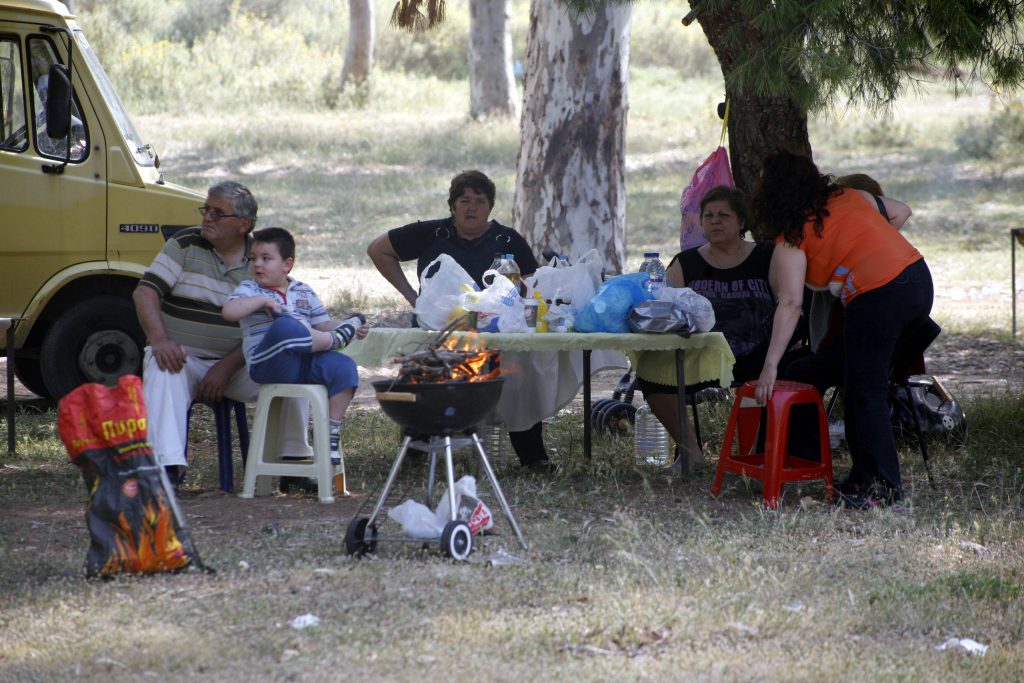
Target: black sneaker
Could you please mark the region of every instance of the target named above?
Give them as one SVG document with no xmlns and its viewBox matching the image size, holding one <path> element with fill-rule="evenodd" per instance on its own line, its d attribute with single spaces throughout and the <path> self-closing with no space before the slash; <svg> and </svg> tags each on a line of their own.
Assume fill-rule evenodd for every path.
<svg viewBox="0 0 1024 683">
<path fill-rule="evenodd" d="M 839 495 L 856 495 L 864 493 L 869 487 L 858 480 L 854 480 L 849 475 L 837 484 L 834 485 L 835 492 Z"/>
<path fill-rule="evenodd" d="M 554 474 L 557 470 L 557 466 L 548 459 L 546 458 L 540 459 L 522 463 L 523 467 L 537 474 Z"/>
<path fill-rule="evenodd" d="M 902 490 L 891 486 L 884 482 L 878 481 L 867 487 L 860 487 L 857 491 L 845 492 L 838 489 L 839 494 L 836 499 L 836 505 L 859 510 L 865 510 L 874 507 L 886 507 L 894 505 L 902 499 Z"/>
</svg>

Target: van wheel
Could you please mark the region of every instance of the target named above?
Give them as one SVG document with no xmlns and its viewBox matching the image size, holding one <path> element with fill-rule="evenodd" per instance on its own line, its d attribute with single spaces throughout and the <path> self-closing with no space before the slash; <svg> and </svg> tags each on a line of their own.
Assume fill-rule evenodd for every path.
<svg viewBox="0 0 1024 683">
<path fill-rule="evenodd" d="M 80 302 L 60 315 L 47 332 L 40 353 L 42 373 L 46 386 L 54 398 L 60 398 L 81 384 L 87 382 L 95 382 L 113 386 L 121 375 L 140 374 L 144 343 L 144 335 L 138 323 L 135 308 L 129 298 L 110 295 L 102 295 Z"/>
<path fill-rule="evenodd" d="M 52 398 L 43 378 L 40 361 L 38 358 L 21 358 L 16 356 L 14 362 L 14 372 L 16 377 L 29 391 L 43 398 Z M 28 352 L 24 348 L 21 352 Z"/>
</svg>

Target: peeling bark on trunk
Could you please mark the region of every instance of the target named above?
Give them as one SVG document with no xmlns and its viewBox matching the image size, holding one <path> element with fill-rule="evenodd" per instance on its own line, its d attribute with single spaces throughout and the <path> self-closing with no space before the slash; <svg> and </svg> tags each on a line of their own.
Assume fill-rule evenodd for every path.
<svg viewBox="0 0 1024 683">
<path fill-rule="evenodd" d="M 575 259 L 593 247 L 602 254 L 608 272 L 621 273 L 625 259 L 625 131 L 628 106 L 628 52 L 631 18 L 630 6 L 604 6 L 580 21 L 568 16 L 557 0 L 532 0 L 526 66 L 526 91 L 522 121 L 515 206 L 515 225 L 537 252 L 548 246 Z"/>
<path fill-rule="evenodd" d="M 726 94 L 730 101 L 730 115 L 728 125 L 730 158 L 734 179 L 738 187 L 752 193 L 764 157 L 781 145 L 790 150 L 811 155 L 806 113 L 789 97 L 760 95 L 751 90 L 741 91 L 727 83 Z M 717 57 L 724 75 L 730 73 L 740 56 L 740 46 L 759 45 L 761 38 L 751 22 L 744 14 L 740 3 L 723 3 L 721 10 L 710 16 L 697 5 L 696 17 Z M 742 40 L 737 41 L 734 36 L 738 30 L 742 33 Z"/>
<path fill-rule="evenodd" d="M 471 104 L 470 114 L 473 118 L 490 117 L 514 117 L 518 115 L 517 93 L 513 69 L 511 32 L 507 0 L 470 0 L 470 35 L 468 55 Z"/>
<path fill-rule="evenodd" d="M 349 0 L 349 23 L 348 42 L 341 77 L 342 89 L 350 82 L 355 85 L 360 85 L 369 79 L 373 65 L 373 56 L 375 41 L 375 33 L 373 0 Z"/>
</svg>

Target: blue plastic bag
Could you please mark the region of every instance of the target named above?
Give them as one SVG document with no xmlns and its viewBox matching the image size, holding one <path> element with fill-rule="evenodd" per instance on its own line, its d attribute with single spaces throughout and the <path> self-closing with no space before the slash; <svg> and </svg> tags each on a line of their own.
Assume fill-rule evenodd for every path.
<svg viewBox="0 0 1024 683">
<path fill-rule="evenodd" d="M 629 333 L 628 314 L 634 305 L 654 298 L 645 288 L 649 277 L 646 273 L 631 273 L 611 278 L 603 283 L 597 293 L 576 316 L 575 327 L 577 332 L 596 332 Z"/>
</svg>

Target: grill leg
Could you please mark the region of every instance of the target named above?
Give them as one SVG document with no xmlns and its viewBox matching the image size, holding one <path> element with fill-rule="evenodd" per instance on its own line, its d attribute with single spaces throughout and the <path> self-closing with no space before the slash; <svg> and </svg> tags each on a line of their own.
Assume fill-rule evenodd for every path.
<svg viewBox="0 0 1024 683">
<path fill-rule="evenodd" d="M 367 523 L 367 527 L 373 524 L 377 519 L 394 485 L 395 480 L 408 450 L 409 445 L 412 440 L 411 436 L 406 436 L 403 442 L 399 453 L 390 471 L 382 491 L 381 495 L 372 512 Z"/>
<path fill-rule="evenodd" d="M 480 463 L 487 475 L 494 488 L 494 491 L 502 510 L 509 522 L 521 545 L 524 550 L 528 550 L 528 548 L 496 477 L 487 458 L 483 447 L 477 434 L 473 433 L 471 436 L 477 451 Z"/>
<path fill-rule="evenodd" d="M 454 488 L 454 474 L 451 441 L 451 437 L 447 435 L 444 438 L 444 446 L 446 473 L 448 489 L 447 494 L 449 503 L 449 507 L 453 520 L 457 518 L 458 512 L 456 505 L 456 496 Z"/>
</svg>

